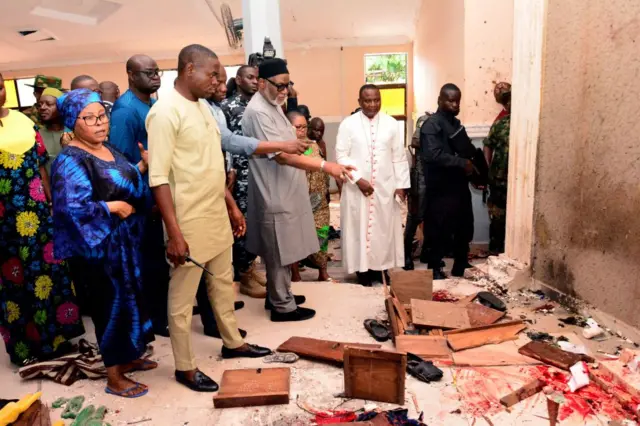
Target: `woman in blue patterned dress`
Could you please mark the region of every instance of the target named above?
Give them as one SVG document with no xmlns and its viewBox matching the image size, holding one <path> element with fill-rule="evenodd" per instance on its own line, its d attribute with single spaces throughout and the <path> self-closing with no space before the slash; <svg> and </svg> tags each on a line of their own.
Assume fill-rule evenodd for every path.
<svg viewBox="0 0 640 426">
<path fill-rule="evenodd" d="M 41 361 L 67 354 L 72 348 L 69 339 L 82 335 L 84 330 L 66 263 L 53 256 L 53 224 L 49 208 L 50 193 L 47 174 L 45 168 L 48 158 L 45 146 L 32 121 L 22 113 L 5 108 L 6 92 L 3 78 L 0 73 L 0 332 L 11 360 L 15 364 L 22 365 L 32 360 Z"/>
<path fill-rule="evenodd" d="M 54 161 L 52 172 L 53 216 L 56 231 L 55 238 L 56 257 L 69 259 L 71 267 L 90 273 L 84 279 L 90 286 L 92 319 L 95 326 L 97 340 L 108 374 L 106 392 L 131 399 L 148 393 L 148 387 L 127 378 L 124 373 L 134 370 L 147 370 L 157 367 L 156 363 L 141 359 L 146 349 L 146 344 L 153 340 L 152 326 L 142 299 L 141 266 L 141 238 L 143 234 L 145 213 L 150 205 L 150 193 L 140 174 L 146 171 L 146 161 L 142 160 L 137 166 L 129 163 L 126 158 L 104 143 L 108 133 L 108 119 L 98 94 L 86 89 L 77 89 L 58 98 L 58 109 L 64 118 L 65 126 L 73 130 L 74 137 Z"/>
</svg>

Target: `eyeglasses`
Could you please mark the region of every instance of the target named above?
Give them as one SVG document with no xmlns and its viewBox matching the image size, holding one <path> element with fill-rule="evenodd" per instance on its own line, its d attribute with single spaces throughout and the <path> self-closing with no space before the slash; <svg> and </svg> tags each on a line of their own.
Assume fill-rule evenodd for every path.
<svg viewBox="0 0 640 426">
<path fill-rule="evenodd" d="M 156 70 L 144 70 L 136 71 L 137 73 L 146 75 L 149 79 L 151 79 L 157 77 L 162 77 L 163 73 L 164 72 L 158 69 L 154 69 Z"/>
<path fill-rule="evenodd" d="M 287 84 L 279 84 L 275 83 L 269 79 L 264 79 L 276 88 L 278 93 L 279 92 L 283 92 L 286 88 L 287 90 L 289 86 L 288 82 Z"/>
<path fill-rule="evenodd" d="M 77 119 L 82 119 L 87 126 L 95 126 L 102 123 L 107 123 L 109 122 L 109 118 L 106 114 L 102 114 L 98 116 L 90 116 L 80 117 Z"/>
</svg>

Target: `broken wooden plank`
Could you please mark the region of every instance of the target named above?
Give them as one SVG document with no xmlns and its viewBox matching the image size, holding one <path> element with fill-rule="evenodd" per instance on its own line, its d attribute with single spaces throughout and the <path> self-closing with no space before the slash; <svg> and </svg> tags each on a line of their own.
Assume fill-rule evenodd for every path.
<svg viewBox="0 0 640 426">
<path fill-rule="evenodd" d="M 426 360 L 441 359 L 451 359 L 451 351 L 447 344 L 447 339 L 442 336 L 426 336 L 406 335 L 396 336 L 396 349 L 399 351 L 412 353 Z"/>
<path fill-rule="evenodd" d="M 471 303 L 476 299 L 478 293 L 477 292 L 472 294 L 461 298 L 456 302 L 453 303 L 463 306 L 466 306 Z"/>
<path fill-rule="evenodd" d="M 289 404 L 290 376 L 290 368 L 260 368 L 254 369 L 226 370 L 223 374 L 219 393 L 213 398 L 214 408 L 226 408 L 284 404 Z"/>
<path fill-rule="evenodd" d="M 537 365 L 542 363 L 540 361 L 520 354 L 518 352 L 519 346 L 517 341 L 508 341 L 498 344 L 492 344 L 452 353 L 453 365 L 460 367 L 487 367 L 504 366 L 527 365 Z"/>
<path fill-rule="evenodd" d="M 519 353 L 526 356 L 537 359 L 545 363 L 567 371 L 569 371 L 570 367 L 580 361 L 590 362 L 594 362 L 593 358 L 589 356 L 581 354 L 575 354 L 568 352 L 566 352 L 550 344 L 539 341 L 532 341 L 519 349 Z"/>
<path fill-rule="evenodd" d="M 589 374 L 590 378 L 609 394 L 613 395 L 618 402 L 626 409 L 634 413 L 639 414 L 635 411 L 640 410 L 640 389 L 636 388 L 635 383 L 640 379 L 640 374 L 629 373 L 627 369 L 617 368 L 623 365 L 619 359 L 614 361 L 603 361 L 599 363 L 597 368 L 589 368 Z M 616 373 L 617 369 L 621 374 Z"/>
<path fill-rule="evenodd" d="M 470 303 L 466 305 L 471 327 L 482 326 L 493 324 L 500 319 L 505 316 L 506 312 L 499 311 L 485 306 L 481 304 L 477 303 Z"/>
<path fill-rule="evenodd" d="M 401 334 L 400 330 L 399 319 L 395 311 L 395 307 L 393 303 L 393 298 L 389 295 L 385 300 L 385 306 L 387 311 L 389 323 L 390 323 L 392 332 L 392 339 L 395 343 L 395 336 Z M 404 331 L 401 333 L 404 334 Z"/>
<path fill-rule="evenodd" d="M 410 321 L 407 315 L 403 305 L 394 297 L 393 296 L 392 300 L 394 307 L 400 321 L 400 324 L 405 330 L 409 328 L 409 325 Z"/>
<path fill-rule="evenodd" d="M 408 271 L 400 270 L 398 271 L 390 271 L 391 288 L 398 299 L 402 304 L 409 304 L 411 299 L 432 300 L 433 280 L 433 274 L 431 270 L 418 270 Z"/>
<path fill-rule="evenodd" d="M 344 359 L 344 349 L 347 344 L 353 347 L 376 349 L 382 345 L 374 344 L 348 343 L 294 336 L 288 339 L 276 349 L 280 352 L 292 352 L 304 358 L 308 358 L 335 363 L 342 364 Z"/>
<path fill-rule="evenodd" d="M 411 299 L 411 305 L 412 321 L 415 327 L 428 327 L 452 329 L 465 328 L 470 326 L 469 317 L 465 307 L 453 303 L 428 301 L 423 300 Z"/>
<path fill-rule="evenodd" d="M 347 346 L 345 350 L 344 361 L 345 394 L 346 398 L 355 398 L 400 404 L 404 404 L 405 380 L 407 358 L 405 353 L 374 349 L 364 349 Z"/>
<path fill-rule="evenodd" d="M 431 331 L 430 329 L 428 334 L 432 336 L 444 336 L 444 333 L 442 329 L 432 329 Z"/>
<path fill-rule="evenodd" d="M 454 351 L 458 351 L 477 347 L 489 344 L 496 344 L 511 340 L 518 340 L 517 334 L 527 327 L 521 320 L 507 322 L 495 324 L 486 326 L 474 327 L 445 332 L 449 345 Z"/>
<path fill-rule="evenodd" d="M 503 406 L 508 408 L 516 404 L 521 401 L 530 397 L 542 391 L 546 384 L 542 380 L 536 379 L 526 384 L 520 388 L 513 392 L 501 398 L 500 402 Z"/>
</svg>

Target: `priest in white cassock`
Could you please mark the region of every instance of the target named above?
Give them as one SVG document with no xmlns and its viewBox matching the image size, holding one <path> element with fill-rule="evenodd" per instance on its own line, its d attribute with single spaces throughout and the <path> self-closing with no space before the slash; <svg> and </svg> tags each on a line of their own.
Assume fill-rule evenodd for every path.
<svg viewBox="0 0 640 426">
<path fill-rule="evenodd" d="M 355 166 L 357 170 L 352 173 L 352 179 L 343 185 L 341 200 L 341 231 L 342 254 L 344 266 L 349 274 L 356 272 L 360 283 L 367 286 L 382 281 L 382 273 L 391 268 L 404 266 L 404 257 L 401 204 L 405 197 L 405 189 L 410 187 L 409 167 L 403 139 L 398 131 L 398 123 L 393 117 L 381 112 L 381 97 L 379 89 L 374 85 L 367 84 L 360 89 L 359 100 L 361 111 L 350 116 L 341 123 L 337 136 L 336 157 L 339 164 Z"/>
</svg>

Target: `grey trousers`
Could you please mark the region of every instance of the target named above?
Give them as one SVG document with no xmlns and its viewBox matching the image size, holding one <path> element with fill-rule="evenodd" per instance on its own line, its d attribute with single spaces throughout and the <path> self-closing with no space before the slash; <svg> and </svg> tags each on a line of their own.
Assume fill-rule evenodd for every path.
<svg viewBox="0 0 640 426">
<path fill-rule="evenodd" d="M 261 230 L 261 237 L 265 240 L 263 245 L 270 243 L 271 249 L 263 251 L 261 257 L 265 265 L 267 281 L 267 297 L 271 303 L 275 311 L 281 313 L 288 313 L 297 309 L 291 289 L 291 270 L 290 265 L 283 265 L 281 260 L 279 247 L 277 245 L 276 226 L 264 226 Z"/>
<path fill-rule="evenodd" d="M 291 288 L 291 269 L 290 265 L 282 265 L 279 257 L 278 250 L 274 249 L 267 256 L 263 256 L 263 260 L 266 268 L 267 286 L 267 297 L 272 304 L 275 311 L 281 313 L 287 313 L 296 310 L 296 306 Z"/>
</svg>

